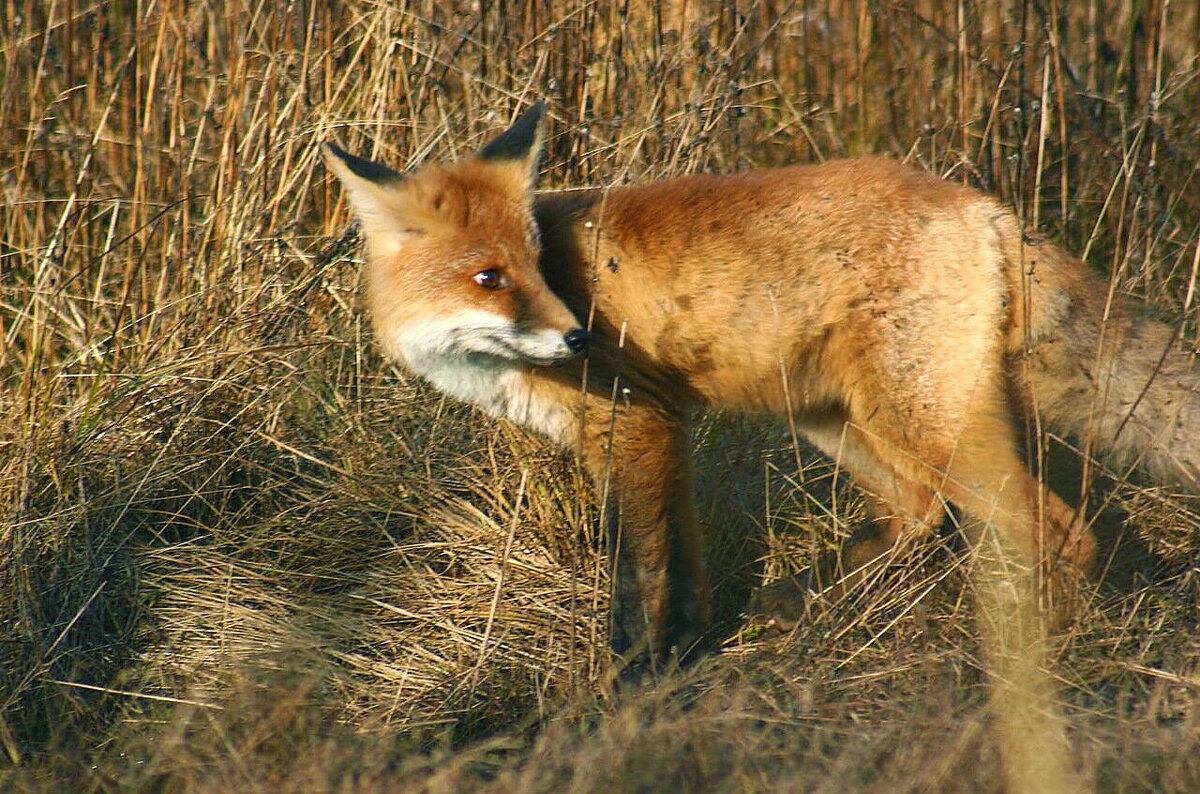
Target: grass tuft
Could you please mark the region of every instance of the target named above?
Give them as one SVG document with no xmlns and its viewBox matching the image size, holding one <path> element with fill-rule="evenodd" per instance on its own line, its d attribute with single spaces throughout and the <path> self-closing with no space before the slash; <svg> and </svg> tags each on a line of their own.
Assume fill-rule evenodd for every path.
<svg viewBox="0 0 1200 794">
<path fill-rule="evenodd" d="M 601 184 L 883 152 L 1001 196 L 1031 229 L 1059 241 L 1180 325 L 1181 343 L 1196 349 L 1200 220 L 1200 12 L 1193 3 L 808 1 L 471 3 L 428 0 L 266 3 L 169 0 L 10 0 L 0 4 L 0 726 L 0 789 L 629 791 L 636 790 L 990 791 L 1000 787 L 965 552 L 952 531 L 782 638 L 754 634 L 739 619 L 753 586 L 802 567 L 846 536 L 863 507 L 836 469 L 771 425 L 711 415 L 696 430 L 701 510 L 707 524 L 724 654 L 614 702 L 605 686 L 606 574 L 595 536 L 595 501 L 574 465 L 528 436 L 445 399 L 380 359 L 358 300 L 357 238 L 316 150 L 327 139 L 401 169 L 469 153 L 534 98 L 550 103 L 546 188 Z M 1099 791 L 1200 791 L 1200 507 L 1192 500 L 1092 468 L 1092 497 L 1113 563 L 1049 656 L 1079 773 Z"/>
</svg>

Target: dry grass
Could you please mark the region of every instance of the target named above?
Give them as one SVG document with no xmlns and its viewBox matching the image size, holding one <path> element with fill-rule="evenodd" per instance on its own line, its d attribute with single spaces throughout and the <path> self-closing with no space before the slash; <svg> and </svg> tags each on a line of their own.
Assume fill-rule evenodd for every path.
<svg viewBox="0 0 1200 794">
<path fill-rule="evenodd" d="M 328 137 L 399 166 L 464 154 L 535 96 L 551 102 L 548 186 L 581 185 L 884 151 L 1005 197 L 1025 219 L 1111 274 L 1115 288 L 1147 297 L 1195 346 L 1200 212 L 1200 14 L 1193 3 L 939 2 L 407 2 L 277 3 L 168 0 L 10 0 L 0 5 L 0 510 L 0 787 L 8 789 L 387 790 L 994 790 L 998 784 L 966 570 L 973 562 L 951 532 L 848 601 L 821 609 L 791 637 L 755 637 L 737 618 L 754 584 L 798 567 L 842 538 L 862 507 L 833 469 L 773 427 L 713 416 L 696 431 L 725 654 L 613 703 L 604 686 L 605 575 L 594 538 L 592 497 L 574 466 L 525 435 L 444 400 L 380 360 L 357 302 L 356 246 L 337 192 L 315 160 L 315 144 Z M 1104 503 L 1113 568 L 1054 651 L 1052 665 L 1082 777 L 1104 791 L 1200 790 L 1200 519 L 1196 503 L 1120 478 L 1092 477 L 1093 505 Z M 1071 468 L 1061 449 L 1049 469 Z"/>
</svg>

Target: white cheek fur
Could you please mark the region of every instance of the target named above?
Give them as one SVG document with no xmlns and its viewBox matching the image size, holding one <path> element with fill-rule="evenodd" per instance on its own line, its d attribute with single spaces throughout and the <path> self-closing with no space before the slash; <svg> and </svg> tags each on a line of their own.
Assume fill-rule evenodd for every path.
<svg viewBox="0 0 1200 794">
<path fill-rule="evenodd" d="M 466 310 L 449 317 L 410 323 L 396 332 L 394 342 L 397 350 L 405 360 L 412 362 L 433 356 L 481 354 L 497 358 L 537 365 L 553 365 L 574 356 L 566 343 L 563 333 L 549 328 L 534 330 L 523 329 L 504 316 L 481 310 Z"/>
<path fill-rule="evenodd" d="M 438 320 L 411 324 L 383 341 L 386 348 L 400 359 L 415 373 L 425 378 L 437 389 L 456 398 L 476 405 L 489 413 L 541 433 L 560 443 L 566 443 L 571 423 L 571 413 L 555 402 L 537 398 L 530 373 L 532 362 L 563 360 L 571 355 L 561 334 L 549 329 L 533 332 L 519 330 L 507 319 L 489 312 L 474 310 Z"/>
</svg>

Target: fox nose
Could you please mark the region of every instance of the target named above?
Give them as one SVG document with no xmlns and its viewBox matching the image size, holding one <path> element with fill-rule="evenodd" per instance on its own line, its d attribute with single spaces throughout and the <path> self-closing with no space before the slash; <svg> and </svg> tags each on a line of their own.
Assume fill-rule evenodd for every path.
<svg viewBox="0 0 1200 794">
<path fill-rule="evenodd" d="M 588 345 L 589 335 L 587 330 L 582 328 L 577 328 L 569 331 L 564 335 L 564 340 L 569 350 L 573 353 L 580 353 L 584 351 Z"/>
</svg>

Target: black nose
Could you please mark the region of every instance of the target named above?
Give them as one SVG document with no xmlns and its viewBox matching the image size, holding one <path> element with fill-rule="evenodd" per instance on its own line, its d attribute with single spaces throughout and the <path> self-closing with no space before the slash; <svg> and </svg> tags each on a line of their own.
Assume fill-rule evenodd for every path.
<svg viewBox="0 0 1200 794">
<path fill-rule="evenodd" d="M 576 353 L 580 353 L 587 348 L 589 336 L 588 331 L 582 328 L 577 328 L 567 332 L 564 336 L 564 341 L 571 352 Z"/>
</svg>

